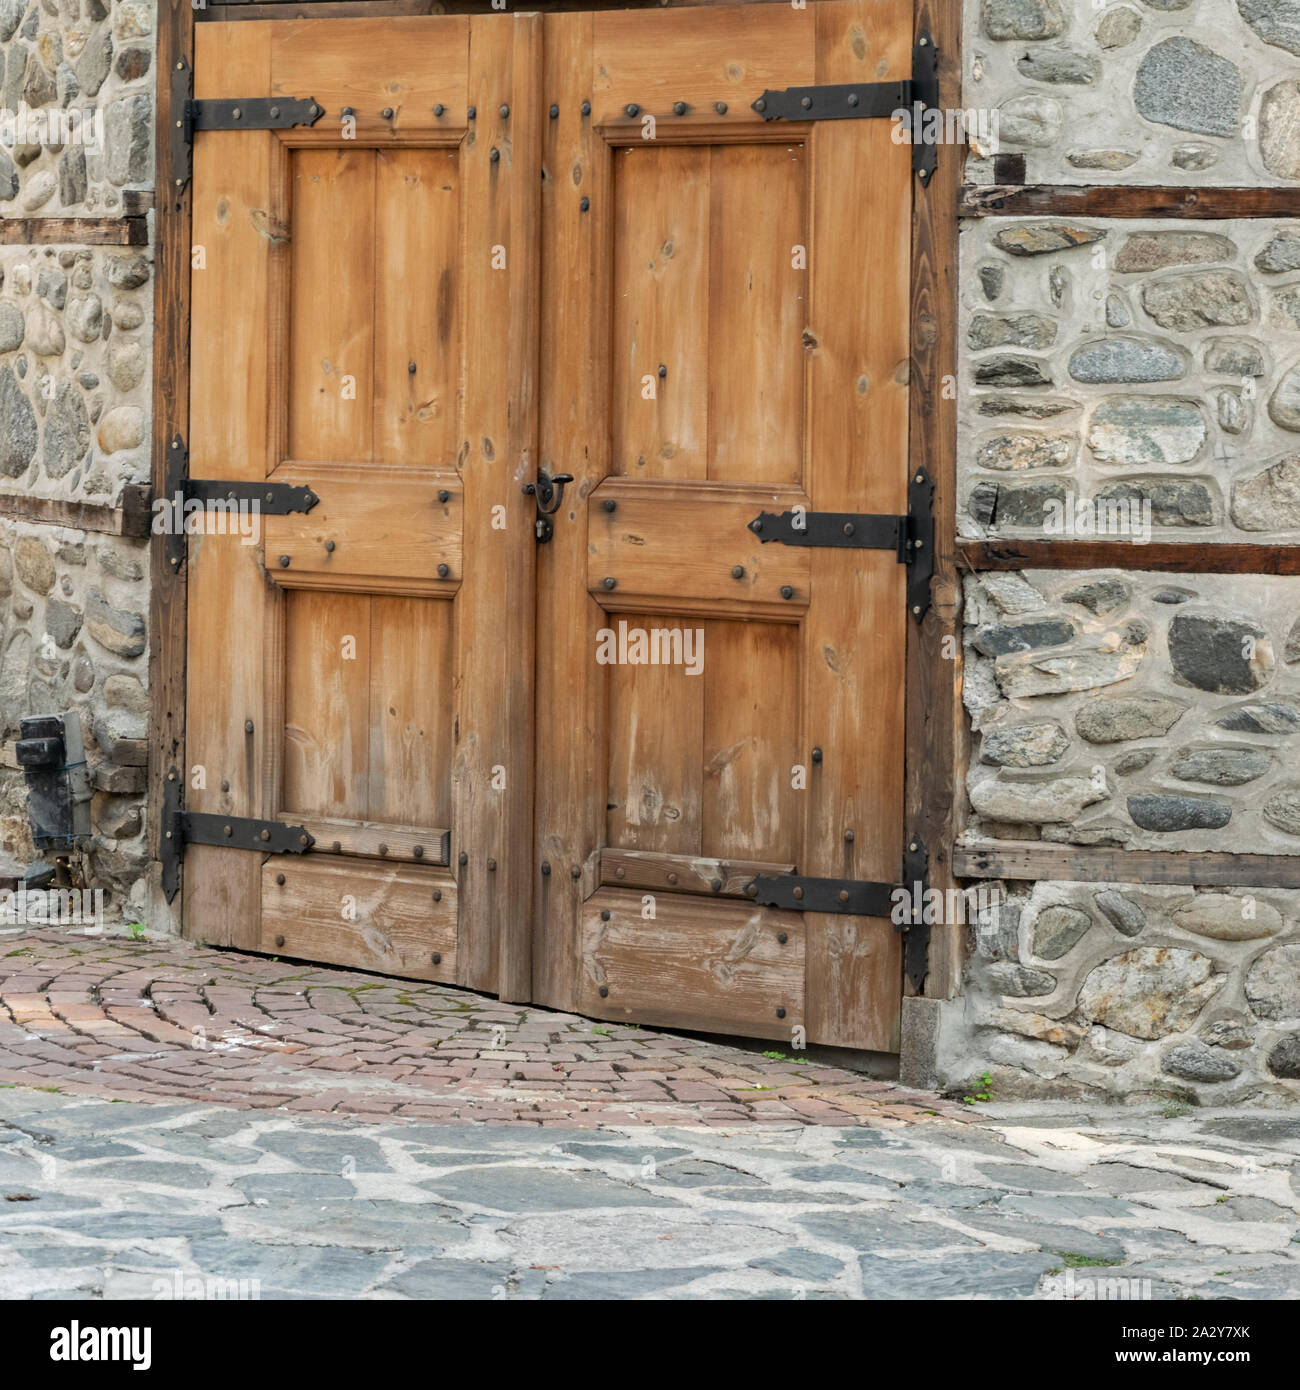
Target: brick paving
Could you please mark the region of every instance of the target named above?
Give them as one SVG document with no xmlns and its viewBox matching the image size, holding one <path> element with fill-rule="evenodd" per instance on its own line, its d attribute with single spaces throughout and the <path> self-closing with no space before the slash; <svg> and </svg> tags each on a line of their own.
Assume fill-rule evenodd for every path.
<svg viewBox="0 0 1300 1390">
<path fill-rule="evenodd" d="M 972 1118 L 962 1105 L 795 1056 L 769 1057 L 705 1040 L 505 1003 L 463 990 L 206 948 L 182 941 L 144 941 L 40 931 L 0 939 L 0 1083 L 125 1100 L 200 1101 L 242 1108 L 345 1115 L 379 1120 L 400 1117 L 450 1124 L 490 1123 L 564 1128 L 801 1125 L 896 1127 Z"/>
</svg>

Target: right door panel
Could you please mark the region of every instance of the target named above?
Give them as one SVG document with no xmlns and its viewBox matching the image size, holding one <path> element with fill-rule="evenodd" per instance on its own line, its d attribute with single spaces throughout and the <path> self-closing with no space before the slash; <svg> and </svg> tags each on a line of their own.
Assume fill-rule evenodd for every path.
<svg viewBox="0 0 1300 1390">
<path fill-rule="evenodd" d="M 900 941 L 889 921 L 773 911 L 748 902 L 742 885 L 757 872 L 895 880 L 902 850 L 904 573 L 891 552 L 763 546 L 747 525 L 764 510 L 906 512 L 910 160 L 884 120 L 766 124 L 749 105 L 765 88 L 902 78 L 911 70 L 911 6 L 904 0 L 832 0 L 799 11 L 782 6 L 550 16 L 545 19 L 545 102 L 540 467 L 574 476 L 538 565 L 537 883 L 533 984 L 538 1001 L 602 1017 L 779 1038 L 804 1025 L 810 1042 L 896 1051 L 901 977 Z"/>
</svg>

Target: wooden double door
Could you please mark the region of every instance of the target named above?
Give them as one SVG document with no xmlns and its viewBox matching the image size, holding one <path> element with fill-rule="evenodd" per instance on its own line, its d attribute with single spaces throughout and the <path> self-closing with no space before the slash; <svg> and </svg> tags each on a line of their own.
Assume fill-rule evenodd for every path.
<svg viewBox="0 0 1300 1390">
<path fill-rule="evenodd" d="M 610 1019 L 896 1051 L 902 953 L 890 921 L 759 907 L 743 891 L 757 873 L 895 880 L 902 844 L 904 571 L 891 552 L 764 544 L 748 525 L 761 511 L 906 511 L 910 162 L 885 121 L 765 122 L 750 104 L 764 89 L 909 76 L 912 22 L 908 0 L 828 0 L 800 11 L 783 5 L 619 13 L 251 22 L 197 26 L 196 99 L 313 98 L 325 111 L 314 124 L 272 130 L 200 129 L 194 135 L 190 478 L 310 486 L 313 509 L 258 517 L 255 538 L 209 523 L 189 540 L 186 810 L 303 826 L 314 842 L 304 855 L 192 843 L 184 856 L 185 931 L 208 942 L 437 980 Z"/>
</svg>

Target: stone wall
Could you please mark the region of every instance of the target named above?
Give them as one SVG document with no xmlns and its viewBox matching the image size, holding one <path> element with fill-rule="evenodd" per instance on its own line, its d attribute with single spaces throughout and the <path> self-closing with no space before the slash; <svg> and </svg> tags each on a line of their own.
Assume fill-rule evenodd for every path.
<svg viewBox="0 0 1300 1390">
<path fill-rule="evenodd" d="M 965 106 L 998 111 L 1000 151 L 1024 153 L 1028 183 L 1286 184 L 1300 177 L 1300 0 L 1136 0 L 1096 5 L 1089 0 L 964 0 Z M 970 170 L 971 181 L 991 181 L 991 163 L 981 162 Z"/>
<path fill-rule="evenodd" d="M 79 710 L 95 792 L 91 815 L 95 838 L 88 864 L 89 886 L 107 889 L 113 918 L 140 919 L 147 861 L 143 807 L 147 693 L 148 542 L 0 519 L 0 738 L 7 746 L 0 770 L 0 850 L 21 864 L 31 859 L 23 776 L 13 763 L 12 742 L 24 715 Z M 113 505 L 125 483 L 148 481 L 153 269 L 149 252 L 65 246 L 0 248 L 0 490 Z"/>
<path fill-rule="evenodd" d="M 122 213 L 124 190 L 150 189 L 153 181 L 153 119 L 154 3 L 149 0 L 0 0 L 0 109 L 16 120 L 24 110 L 36 113 L 36 121 L 22 121 L 9 133 L 0 132 L 0 216 L 109 216 Z M 77 113 L 84 136 L 49 120 L 54 113 Z"/>
</svg>

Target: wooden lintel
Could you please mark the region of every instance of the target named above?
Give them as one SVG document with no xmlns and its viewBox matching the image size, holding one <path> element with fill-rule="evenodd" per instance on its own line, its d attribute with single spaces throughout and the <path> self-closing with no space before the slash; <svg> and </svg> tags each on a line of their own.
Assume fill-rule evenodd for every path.
<svg viewBox="0 0 1300 1390">
<path fill-rule="evenodd" d="M 971 571 L 1043 569 L 1111 569 L 1192 574 L 1300 575 L 1300 545 L 1187 542 L 1155 542 L 1140 544 L 1126 540 L 997 540 L 961 539 L 956 542 L 960 566 Z"/>
<path fill-rule="evenodd" d="M 120 217 L 86 218 L 71 217 L 0 218 L 0 245 L 144 246 L 148 244 L 148 222 L 142 214 Z"/>
<path fill-rule="evenodd" d="M 1300 188 L 1147 186 L 1133 185 L 1056 185 L 1044 186 L 997 184 L 961 186 L 958 204 L 958 217 L 971 218 L 997 216 L 1085 216 L 1103 218 L 1155 218 L 1164 217 L 1200 219 L 1300 217 Z"/>
<path fill-rule="evenodd" d="M 1233 854 L 1221 852 L 1139 851 L 1090 846 L 1050 846 L 1035 842 L 1004 842 L 981 846 L 957 846 L 953 854 L 957 877 L 982 879 L 1074 881 L 1092 883 L 1118 882 L 1151 885 L 1261 888 L 1300 888 L 1300 855 Z"/>
<path fill-rule="evenodd" d="M 25 494 L 0 494 L 0 517 L 37 524 L 57 526 L 123 537 L 144 538 L 150 533 L 151 489 L 148 484 L 127 484 L 116 505 L 35 497 Z"/>
</svg>

